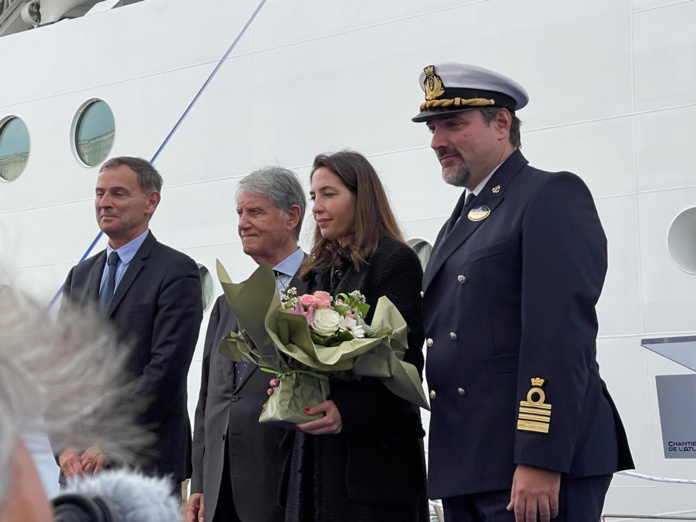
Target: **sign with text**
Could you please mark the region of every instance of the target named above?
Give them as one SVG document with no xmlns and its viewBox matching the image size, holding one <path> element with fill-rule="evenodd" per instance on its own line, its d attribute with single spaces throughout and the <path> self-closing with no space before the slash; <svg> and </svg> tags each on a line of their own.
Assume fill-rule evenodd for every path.
<svg viewBox="0 0 696 522">
<path fill-rule="evenodd" d="M 696 374 L 656 376 L 657 391 L 665 458 L 696 458 Z"/>
</svg>

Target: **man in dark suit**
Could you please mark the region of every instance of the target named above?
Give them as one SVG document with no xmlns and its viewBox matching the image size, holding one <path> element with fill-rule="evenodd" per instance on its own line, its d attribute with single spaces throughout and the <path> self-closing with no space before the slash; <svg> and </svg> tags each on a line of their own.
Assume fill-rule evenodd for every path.
<svg viewBox="0 0 696 522">
<path fill-rule="evenodd" d="M 598 520 L 613 472 L 633 466 L 623 426 L 599 373 L 596 357 L 597 320 L 595 306 L 603 285 L 607 264 L 606 239 L 590 192 L 580 178 L 568 172 L 548 173 L 529 166 L 520 151 L 520 122 L 514 112 L 527 105 L 527 93 L 520 85 L 498 73 L 469 65 L 449 63 L 426 67 L 419 80 L 426 96 L 414 121 L 425 122 L 432 134 L 431 146 L 439 159 L 445 182 L 465 189 L 449 220 L 440 231 L 423 279 L 423 312 L 427 349 L 426 365 L 432 412 L 429 436 L 429 497 L 443 499 L 446 521 L 505 521 L 528 522 L 557 520 L 585 522 Z"/>
<path fill-rule="evenodd" d="M 114 325 L 120 339 L 131 344 L 132 350 L 126 368 L 134 382 L 133 397 L 146 405 L 138 419 L 155 434 L 154 442 L 139 464 L 145 472 L 171 477 L 177 484 L 188 477 L 191 436 L 187 407 L 187 375 L 197 340 L 202 314 L 201 284 L 196 263 L 186 255 L 158 242 L 148 228 L 149 222 L 159 203 L 162 177 L 150 163 L 140 158 L 120 157 L 108 160 L 101 168 L 96 185 L 96 216 L 100 228 L 109 238 L 107 249 L 72 268 L 63 287 L 63 299 L 82 306 L 98 306 L 102 316 Z M 98 472 L 103 467 L 116 464 L 96 446 L 86 448 L 66 448 L 59 454 L 59 463 L 66 477 Z"/>
<path fill-rule="evenodd" d="M 200 394 L 196 411 L 192 458 L 193 468 L 191 488 L 192 493 L 187 506 L 187 521 L 280 522 L 284 521 L 284 511 L 279 504 L 279 486 L 281 473 L 288 453 L 279 447 L 286 430 L 259 423 L 258 419 L 267 396 L 271 375 L 248 363 L 234 363 L 219 353 L 219 341 L 237 328 L 236 319 L 222 295 L 217 301 L 209 322 L 205 343 Z M 306 198 L 295 173 L 278 167 L 270 167 L 252 173 L 239 182 L 237 195 L 238 231 L 244 251 L 258 263 L 269 263 L 274 269 L 278 286 L 281 291 L 286 287 L 295 287 L 301 295 L 307 285 L 295 277 L 305 256 L 297 245 L 306 205 Z"/>
</svg>

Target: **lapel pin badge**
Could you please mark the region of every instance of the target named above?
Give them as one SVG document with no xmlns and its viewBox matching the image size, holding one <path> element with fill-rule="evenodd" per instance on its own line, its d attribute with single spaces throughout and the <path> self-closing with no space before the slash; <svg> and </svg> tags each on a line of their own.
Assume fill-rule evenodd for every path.
<svg viewBox="0 0 696 522">
<path fill-rule="evenodd" d="M 485 219 L 490 215 L 491 211 L 489 207 L 485 206 L 481 206 L 471 210 L 468 214 L 468 220 L 476 222 L 481 221 Z"/>
<path fill-rule="evenodd" d="M 501 188 L 500 185 L 496 185 L 496 186 L 492 188 L 492 193 L 497 194 L 499 193 Z"/>
</svg>

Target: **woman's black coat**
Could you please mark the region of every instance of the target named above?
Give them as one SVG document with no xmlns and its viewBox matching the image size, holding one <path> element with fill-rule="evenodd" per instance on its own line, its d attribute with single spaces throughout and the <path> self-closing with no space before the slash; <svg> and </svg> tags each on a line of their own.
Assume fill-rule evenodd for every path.
<svg viewBox="0 0 696 522">
<path fill-rule="evenodd" d="M 392 521 L 405 522 L 427 520 L 427 502 L 425 498 L 425 471 L 421 440 L 424 435 L 417 408 L 389 392 L 377 379 L 365 378 L 359 381 L 332 380 L 330 399 L 335 402 L 341 414 L 343 426 L 340 434 L 316 436 L 295 432 L 292 454 L 286 469 L 281 497 L 285 497 L 286 522 L 323 521 L 379 522 Z M 422 348 L 424 337 L 421 315 L 420 295 L 422 271 L 418 257 L 407 245 L 389 238 L 382 238 L 377 250 L 365 268 L 356 271 L 348 248 L 340 249 L 334 267 L 312 271 L 308 277 L 309 291 L 324 290 L 333 296 L 358 290 L 364 295 L 371 308 L 365 320 L 369 325 L 378 299 L 386 295 L 402 314 L 409 327 L 408 349 L 404 358 L 422 372 L 423 358 Z"/>
</svg>

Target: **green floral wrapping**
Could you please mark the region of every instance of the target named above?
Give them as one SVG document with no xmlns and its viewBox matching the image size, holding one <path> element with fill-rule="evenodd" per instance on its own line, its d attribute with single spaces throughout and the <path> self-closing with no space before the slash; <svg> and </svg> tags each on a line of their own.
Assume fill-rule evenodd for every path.
<svg viewBox="0 0 696 522">
<path fill-rule="evenodd" d="M 280 376 L 279 385 L 267 402 L 259 418 L 259 422 L 268 422 L 287 429 L 294 429 L 295 425 L 303 423 L 323 416 L 323 414 L 311 416 L 304 413 L 303 409 L 310 405 L 319 404 L 327 399 L 329 392 L 329 383 L 327 378 L 319 378 L 306 373 L 292 371 Z"/>
<path fill-rule="evenodd" d="M 220 342 L 220 353 L 236 361 L 251 362 L 270 372 L 280 375 L 280 385 L 274 392 L 261 415 L 260 422 L 271 422 L 288 427 L 320 417 L 306 415 L 302 409 L 323 402 L 328 395 L 328 377 L 350 380 L 365 377 L 378 378 L 394 394 L 422 408 L 429 409 L 416 368 L 403 360 L 407 345 L 408 327 L 396 307 L 384 296 L 378 300 L 371 327 L 373 337 L 345 341 L 337 346 L 329 347 L 313 344 L 305 317 L 282 308 L 280 298 L 271 267 L 264 263 L 245 282 L 236 284 L 232 282 L 222 264 L 217 261 L 217 272 L 228 302 L 237 319 L 239 334 L 232 332 Z"/>
</svg>

